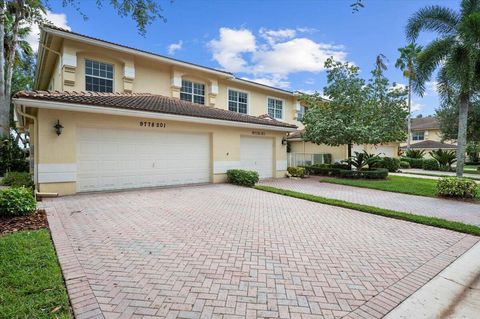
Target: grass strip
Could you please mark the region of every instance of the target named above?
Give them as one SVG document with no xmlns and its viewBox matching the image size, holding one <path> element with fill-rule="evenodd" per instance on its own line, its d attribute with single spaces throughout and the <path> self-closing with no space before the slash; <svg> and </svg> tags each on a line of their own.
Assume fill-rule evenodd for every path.
<svg viewBox="0 0 480 319">
<path fill-rule="evenodd" d="M 55 318 L 68 319 L 72 318 L 68 297 L 49 231 L 44 229 L 35 231 L 23 231 L 0 237 L 0 318 L 31 318 L 40 319 Z"/>
<path fill-rule="evenodd" d="M 377 215 L 403 220 L 425 225 L 437 227 L 473 235 L 480 236 L 480 227 L 459 222 L 447 220 L 435 217 L 417 215 L 405 212 L 390 210 L 367 205 L 360 204 L 334 199 L 317 196 L 309 194 L 271 187 L 272 186 L 256 185 L 255 189 L 305 200 L 313 202 L 346 208 Z"/>
</svg>

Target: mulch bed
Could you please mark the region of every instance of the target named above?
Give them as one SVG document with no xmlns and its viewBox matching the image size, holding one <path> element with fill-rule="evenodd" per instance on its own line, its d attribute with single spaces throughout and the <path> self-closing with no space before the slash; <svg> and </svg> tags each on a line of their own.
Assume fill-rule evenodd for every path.
<svg viewBox="0 0 480 319">
<path fill-rule="evenodd" d="M 6 217 L 0 217 L 0 236 L 19 231 L 26 230 L 35 230 L 45 228 L 49 227 L 48 226 L 47 218 L 45 210 L 38 210 L 34 213 L 29 215 L 24 216 L 12 217 L 4 218 Z"/>
</svg>

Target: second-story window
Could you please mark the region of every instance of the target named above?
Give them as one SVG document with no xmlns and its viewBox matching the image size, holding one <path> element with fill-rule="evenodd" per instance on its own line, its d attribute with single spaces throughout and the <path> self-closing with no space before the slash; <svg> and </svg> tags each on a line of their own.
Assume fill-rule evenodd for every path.
<svg viewBox="0 0 480 319">
<path fill-rule="evenodd" d="M 283 101 L 279 99 L 269 98 L 268 99 L 268 115 L 273 118 L 278 119 L 282 119 L 283 117 Z"/>
<path fill-rule="evenodd" d="M 96 92 L 113 92 L 113 65 L 96 61 L 86 60 L 85 63 L 85 74 L 86 90 Z"/>
<path fill-rule="evenodd" d="M 297 119 L 298 121 L 302 121 L 304 117 L 307 110 L 302 104 L 300 107 L 300 108 L 297 113 Z"/>
<path fill-rule="evenodd" d="M 416 132 L 412 132 L 412 140 L 417 141 L 423 141 L 424 139 L 425 132 L 423 131 L 414 131 Z"/>
<path fill-rule="evenodd" d="M 205 85 L 201 83 L 196 83 L 191 81 L 183 80 L 182 81 L 182 85 L 180 93 L 180 99 L 182 100 L 200 104 L 205 104 Z"/>
<path fill-rule="evenodd" d="M 238 91 L 230 89 L 228 91 L 228 106 L 230 111 L 238 112 L 239 113 L 247 114 L 248 93 L 244 92 Z"/>
</svg>

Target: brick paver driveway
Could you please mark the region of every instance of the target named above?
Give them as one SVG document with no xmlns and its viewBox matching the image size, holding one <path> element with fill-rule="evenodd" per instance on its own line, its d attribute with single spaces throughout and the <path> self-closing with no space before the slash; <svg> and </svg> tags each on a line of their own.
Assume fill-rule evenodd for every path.
<svg viewBox="0 0 480 319">
<path fill-rule="evenodd" d="M 50 226 L 76 318 L 148 318 L 157 317 L 180 318 L 258 318 L 265 317 L 296 318 L 381 317 L 477 242 L 478 238 L 454 232 L 277 195 L 256 190 L 228 185 L 207 185 L 191 187 L 82 195 L 46 200 L 42 205 L 47 209 Z"/>
<path fill-rule="evenodd" d="M 447 199 L 435 198 L 419 196 L 357 187 L 318 182 L 323 177 L 314 176 L 304 179 L 287 179 L 289 178 L 264 180 L 261 184 L 278 188 L 290 190 L 323 197 L 344 200 L 350 202 L 416 214 L 436 217 L 465 223 L 480 226 L 480 204 Z"/>
</svg>

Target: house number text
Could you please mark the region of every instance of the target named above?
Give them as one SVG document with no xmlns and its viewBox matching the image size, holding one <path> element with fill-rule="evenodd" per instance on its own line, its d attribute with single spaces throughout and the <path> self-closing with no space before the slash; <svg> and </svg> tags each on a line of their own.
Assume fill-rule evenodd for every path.
<svg viewBox="0 0 480 319">
<path fill-rule="evenodd" d="M 252 135 L 263 135 L 261 136 L 265 135 L 265 132 L 259 131 L 252 131 Z"/>
<path fill-rule="evenodd" d="M 162 122 L 154 122 L 144 121 L 140 121 L 139 124 L 140 128 L 141 127 L 164 128 L 166 127 L 166 123 Z"/>
</svg>

